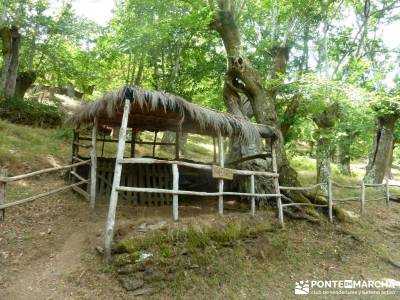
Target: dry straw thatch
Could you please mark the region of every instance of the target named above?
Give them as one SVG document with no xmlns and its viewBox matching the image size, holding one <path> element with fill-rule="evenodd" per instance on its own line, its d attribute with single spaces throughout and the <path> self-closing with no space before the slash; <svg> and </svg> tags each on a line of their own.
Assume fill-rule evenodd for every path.
<svg viewBox="0 0 400 300">
<path fill-rule="evenodd" d="M 94 101 L 88 103 L 76 110 L 70 120 L 77 126 L 81 124 L 93 122 L 95 115 L 98 119 L 100 125 L 111 125 L 120 124 L 122 115 L 123 99 L 129 99 L 132 101 L 131 112 L 129 122 L 130 127 L 146 130 L 152 130 L 157 123 L 160 130 L 176 130 L 177 126 L 181 126 L 183 131 L 211 135 L 216 135 L 220 133 L 225 136 L 231 136 L 236 137 L 244 141 L 253 143 L 259 140 L 261 131 L 264 137 L 273 136 L 273 130 L 265 126 L 261 127 L 256 124 L 251 123 L 244 119 L 230 114 L 214 110 L 198 105 L 189 102 L 179 96 L 164 92 L 149 90 L 137 87 L 123 87 L 115 91 L 106 94 Z"/>
</svg>

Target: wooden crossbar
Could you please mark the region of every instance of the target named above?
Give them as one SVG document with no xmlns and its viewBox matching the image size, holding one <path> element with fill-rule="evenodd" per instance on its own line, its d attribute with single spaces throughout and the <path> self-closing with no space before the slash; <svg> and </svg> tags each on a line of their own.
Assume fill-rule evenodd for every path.
<svg viewBox="0 0 400 300">
<path fill-rule="evenodd" d="M 69 169 L 78 166 L 88 164 L 90 163 L 90 160 L 85 160 L 87 161 L 84 161 L 68 165 L 59 167 L 49 168 L 29 173 L 21 175 L 10 177 L 0 177 L 0 182 L 11 182 L 20 180 L 35 176 L 42 174 L 61 170 L 65 169 Z"/>
<path fill-rule="evenodd" d="M 0 209 L 3 209 L 18 205 L 36 200 L 40 198 L 54 194 L 80 185 L 88 182 L 87 180 L 83 180 L 83 181 L 66 186 L 53 190 L 43 193 L 23 199 L 13 202 L 0 205 Z"/>
</svg>

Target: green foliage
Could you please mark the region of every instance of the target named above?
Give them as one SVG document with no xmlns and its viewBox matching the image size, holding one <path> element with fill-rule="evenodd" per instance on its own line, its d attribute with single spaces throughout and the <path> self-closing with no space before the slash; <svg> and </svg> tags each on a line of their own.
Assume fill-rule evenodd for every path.
<svg viewBox="0 0 400 300">
<path fill-rule="evenodd" d="M 61 125 L 64 116 L 64 112 L 57 106 L 41 103 L 34 100 L 23 100 L 12 98 L 0 102 L 0 118 L 3 118 L 15 123 L 27 125 L 34 125 L 42 127 L 55 127 Z"/>
</svg>

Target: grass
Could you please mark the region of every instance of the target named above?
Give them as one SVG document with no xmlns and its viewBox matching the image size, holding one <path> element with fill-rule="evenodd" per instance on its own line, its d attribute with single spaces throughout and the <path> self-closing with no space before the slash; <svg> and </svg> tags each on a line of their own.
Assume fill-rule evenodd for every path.
<svg viewBox="0 0 400 300">
<path fill-rule="evenodd" d="M 16 174 L 20 172 L 26 172 L 32 170 L 36 170 L 68 162 L 70 159 L 71 144 L 70 130 L 62 128 L 56 129 L 44 129 L 21 125 L 16 125 L 0 119 L 0 166 L 6 167 L 10 174 Z"/>
</svg>

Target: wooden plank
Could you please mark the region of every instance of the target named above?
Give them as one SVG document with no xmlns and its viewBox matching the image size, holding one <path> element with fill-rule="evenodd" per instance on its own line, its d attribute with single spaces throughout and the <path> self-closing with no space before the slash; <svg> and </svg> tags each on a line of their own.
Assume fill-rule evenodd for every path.
<svg viewBox="0 0 400 300">
<path fill-rule="evenodd" d="M 233 180 L 234 176 L 234 172 L 232 169 L 220 167 L 220 166 L 213 165 L 212 168 L 212 177 L 215 178 L 220 179 Z"/>
<path fill-rule="evenodd" d="M 0 182 L 0 206 L 5 204 L 6 202 L 6 182 Z M 0 168 L 0 176 L 3 177 L 7 177 L 7 169 L 3 168 Z M 3 221 L 5 218 L 5 209 L 1 209 L 0 212 L 0 221 Z"/>
<path fill-rule="evenodd" d="M 21 175 L 14 176 L 12 177 L 8 177 L 0 176 L 0 182 L 11 182 L 20 180 L 35 176 L 42 174 L 61 170 L 68 169 L 82 165 L 89 164 L 91 160 L 86 160 L 84 161 L 72 164 L 59 167 L 56 167 L 44 169 L 37 171 Z"/>
<path fill-rule="evenodd" d="M 131 149 L 130 157 L 135 157 L 135 153 L 136 141 L 136 131 L 133 127 L 131 130 L 131 136 L 132 136 L 130 144 L 131 144 L 131 148 L 130 151 Z"/>
<path fill-rule="evenodd" d="M 173 183 L 173 192 L 174 190 L 175 194 L 173 194 L 173 219 L 174 221 L 178 221 L 178 216 L 179 218 L 178 211 L 178 194 L 175 193 L 179 191 L 179 172 L 177 163 L 172 165 Z"/>
<path fill-rule="evenodd" d="M 145 187 L 144 182 L 144 165 L 137 165 L 138 167 L 138 179 L 139 184 L 138 186 L 142 188 Z M 144 194 L 140 193 L 138 193 L 139 200 L 141 205 L 145 204 L 144 203 Z"/>
<path fill-rule="evenodd" d="M 220 194 L 218 197 L 218 209 L 219 215 L 223 215 L 223 205 L 224 207 L 223 199 L 224 183 L 224 179 L 220 178 L 218 184 L 218 189 Z M 223 140 L 221 135 L 219 132 L 218 137 L 218 146 L 219 160 L 219 164 L 222 169 L 224 166 L 224 153 Z"/>
<path fill-rule="evenodd" d="M 106 263 L 109 264 L 111 263 L 111 246 L 113 239 L 115 220 L 116 211 L 118 199 L 118 193 L 117 189 L 120 184 L 122 169 L 122 164 L 118 163 L 118 159 L 123 159 L 125 147 L 127 127 L 129 114 L 130 110 L 130 102 L 127 98 L 124 105 L 124 109 L 119 136 L 119 140 L 114 174 L 113 184 L 110 197 L 109 211 L 108 212 L 106 230 L 105 237 L 104 258 Z"/>
<path fill-rule="evenodd" d="M 71 188 L 88 182 L 86 179 L 85 181 L 81 181 L 77 183 L 76 183 L 66 186 L 53 190 L 43 193 L 30 197 L 16 201 L 14 202 L 1 205 L 0 206 L 0 210 L 6 208 L 11 207 L 29 202 L 57 193 Z"/>
<path fill-rule="evenodd" d="M 96 148 L 97 140 L 97 118 L 95 116 L 93 123 L 92 136 L 92 140 L 91 161 L 91 168 L 90 175 L 91 173 L 90 186 L 90 207 L 93 209 L 95 206 L 96 196 L 96 192 L 97 184 L 96 186 L 97 172 L 97 146 Z"/>
<path fill-rule="evenodd" d="M 179 128 L 176 132 L 175 147 L 175 159 L 178 160 L 179 160 L 180 156 L 180 134 L 181 132 Z"/>
<path fill-rule="evenodd" d="M 158 131 L 155 131 L 154 134 L 153 148 L 152 153 L 153 159 L 155 156 L 155 151 L 157 139 Z"/>
<path fill-rule="evenodd" d="M 118 160 L 121 164 L 171 164 L 169 165 L 176 164 L 179 166 L 183 166 L 190 167 L 196 169 L 208 170 L 212 170 L 212 165 L 208 165 L 195 163 L 191 163 L 182 161 L 172 160 L 164 160 L 149 158 L 126 158 Z M 234 174 L 241 175 L 251 175 L 271 177 L 279 177 L 279 174 L 270 172 L 259 171 L 243 170 L 232 169 Z"/>
<path fill-rule="evenodd" d="M 135 144 L 142 145 L 152 145 L 155 143 L 151 142 L 141 141 L 135 140 Z M 156 142 L 156 145 L 162 145 L 171 146 L 175 146 L 175 143 L 174 143 Z M 106 139 L 105 142 L 116 143 L 118 143 L 118 140 L 114 139 Z M 84 140 L 91 141 L 91 138 L 81 137 L 80 140 Z M 125 143 L 131 144 L 132 142 L 131 140 L 127 140 Z"/>
<path fill-rule="evenodd" d="M 129 187 L 123 186 L 119 186 L 117 190 L 120 191 L 128 191 L 144 193 L 159 193 L 183 195 L 202 196 L 210 197 L 211 196 L 218 196 L 225 195 L 234 196 L 253 197 L 251 196 L 258 197 L 281 197 L 281 194 L 264 194 L 254 193 L 256 194 L 249 193 L 227 192 L 206 192 L 188 191 L 184 191 L 180 190 L 177 192 L 173 190 L 169 189 L 149 188 Z"/>
<path fill-rule="evenodd" d="M 279 196 L 277 198 L 278 218 L 280 223 L 282 227 L 284 227 L 283 214 L 282 198 Z M 272 164 L 273 172 L 277 174 L 277 164 L 276 155 L 275 146 L 272 141 L 271 144 L 271 148 Z M 275 193 L 280 195 L 279 177 L 275 177 L 274 179 Z"/>
<path fill-rule="evenodd" d="M 321 183 L 317 184 L 305 187 L 291 187 L 283 186 L 279 186 L 280 190 L 309 190 L 314 189 L 321 186 L 327 184 L 325 183 Z"/>
<path fill-rule="evenodd" d="M 250 193 L 255 194 L 255 180 L 254 175 L 251 175 L 250 178 Z M 255 214 L 255 198 L 253 195 L 251 198 L 251 215 L 254 216 Z"/>
<path fill-rule="evenodd" d="M 71 187 L 73 191 L 77 192 L 79 194 L 84 197 L 87 201 L 90 201 L 90 195 L 84 190 L 78 186 L 74 186 L 72 187 Z"/>
</svg>

